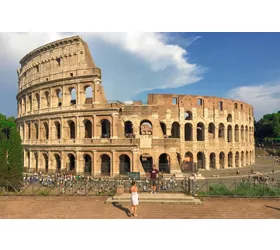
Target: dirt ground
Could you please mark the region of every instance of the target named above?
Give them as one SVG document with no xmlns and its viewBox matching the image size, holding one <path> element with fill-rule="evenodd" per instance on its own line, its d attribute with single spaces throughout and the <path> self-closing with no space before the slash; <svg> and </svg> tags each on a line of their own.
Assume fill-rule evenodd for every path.
<svg viewBox="0 0 280 250">
<path fill-rule="evenodd" d="M 139 206 L 138 218 L 127 216 L 129 205 L 111 204 L 105 204 L 106 197 L 80 197 L 76 196 L 66 197 L 30 197 L 0 197 L 0 218 L 5 219 L 9 219 L 18 218 L 22 219 L 26 218 L 39 219 L 192 219 L 207 219 L 214 219 L 218 218 L 229 219 L 233 218 L 244 219 L 257 219 L 280 218 L 280 199 L 253 198 L 249 199 L 245 198 L 210 198 L 204 199 L 202 205 L 176 204 L 148 204 L 144 203 Z"/>
</svg>

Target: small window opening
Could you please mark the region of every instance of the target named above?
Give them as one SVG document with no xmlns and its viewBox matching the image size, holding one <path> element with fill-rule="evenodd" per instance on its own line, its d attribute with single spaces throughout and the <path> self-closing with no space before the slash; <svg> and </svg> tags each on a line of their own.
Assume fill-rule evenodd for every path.
<svg viewBox="0 0 280 250">
<path fill-rule="evenodd" d="M 177 104 L 177 99 L 178 98 L 174 97 L 172 99 L 172 104 Z"/>
<path fill-rule="evenodd" d="M 37 74 L 39 71 L 39 67 L 40 66 L 36 65 Z"/>
<path fill-rule="evenodd" d="M 235 103 L 235 109 L 238 109 L 238 105 L 239 104 Z"/>
<path fill-rule="evenodd" d="M 73 73 L 70 73 L 70 76 L 73 77 Z"/>
<path fill-rule="evenodd" d="M 59 67 L 61 64 L 60 65 L 61 61 L 60 63 L 60 58 L 57 58 L 56 60 L 58 64 Z"/>
<path fill-rule="evenodd" d="M 203 105 L 203 99 L 202 98 L 198 98 L 198 105 L 201 106 Z"/>
<path fill-rule="evenodd" d="M 222 111 L 223 109 L 223 102 L 221 101 L 219 101 L 219 110 Z"/>
</svg>

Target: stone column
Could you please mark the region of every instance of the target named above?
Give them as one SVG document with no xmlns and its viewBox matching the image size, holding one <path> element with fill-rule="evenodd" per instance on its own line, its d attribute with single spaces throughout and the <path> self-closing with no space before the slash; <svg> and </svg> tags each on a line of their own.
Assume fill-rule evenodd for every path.
<svg viewBox="0 0 280 250">
<path fill-rule="evenodd" d="M 224 167 L 225 169 L 228 168 L 228 153 L 224 153 L 224 157 L 225 155 L 224 160 Z"/>
<path fill-rule="evenodd" d="M 60 135 L 61 135 L 60 138 L 61 138 L 60 141 L 63 141 L 64 137 L 64 126 L 63 122 L 64 124 L 64 120 L 61 116 L 60 119 L 60 130 L 61 128 Z"/>
<path fill-rule="evenodd" d="M 93 114 L 92 118 L 93 116 L 93 127 L 92 125 L 93 131 L 93 138 L 99 138 L 97 134 L 97 129 L 96 124 L 97 118 L 95 114 Z"/>
<path fill-rule="evenodd" d="M 80 120 L 78 116 L 76 116 L 76 136 L 75 141 L 79 140 L 80 138 Z"/>
<path fill-rule="evenodd" d="M 94 176 L 98 175 L 97 176 L 101 174 L 101 167 L 100 163 L 101 165 L 100 160 L 99 162 L 97 158 L 97 154 L 96 150 L 92 150 L 93 154 L 93 174 Z"/>
<path fill-rule="evenodd" d="M 80 164 L 80 152 L 78 151 L 76 151 L 75 164 L 76 172 L 80 173 L 84 171 L 81 171 Z"/>
<path fill-rule="evenodd" d="M 48 123 L 49 135 L 49 140 L 48 138 L 49 144 L 51 144 L 52 138 L 52 132 L 53 134 L 52 127 L 53 127 L 51 123 L 51 119 L 48 119 Z"/>
<path fill-rule="evenodd" d="M 112 130 L 111 138 L 118 138 L 117 133 L 117 129 L 116 122 L 117 124 L 116 118 L 117 120 L 117 114 L 112 114 L 112 123 L 111 127 L 112 125 L 112 129 L 111 132 Z"/>
<path fill-rule="evenodd" d="M 210 154 L 209 153 L 204 151 L 205 163 L 205 169 L 207 170 L 211 169 L 210 168 L 209 164 L 210 166 L 209 162 L 210 164 L 210 158 L 209 160 L 210 156 L 209 157 Z"/>
<path fill-rule="evenodd" d="M 32 155 L 32 151 L 30 148 L 29 153 L 29 164 L 28 168 L 31 169 L 29 168 L 33 168 L 32 163 L 32 157 L 33 159 Z"/>
<path fill-rule="evenodd" d="M 119 171 L 117 171 L 116 166 L 116 161 L 115 163 L 116 159 L 116 155 L 114 154 L 116 154 L 115 150 L 110 151 L 112 152 L 112 157 L 110 169 L 111 169 L 110 176 L 113 176 L 119 173 Z"/>
<path fill-rule="evenodd" d="M 66 168 L 65 157 L 65 153 L 63 152 L 60 153 L 61 167 L 61 171 L 64 172 Z"/>
</svg>

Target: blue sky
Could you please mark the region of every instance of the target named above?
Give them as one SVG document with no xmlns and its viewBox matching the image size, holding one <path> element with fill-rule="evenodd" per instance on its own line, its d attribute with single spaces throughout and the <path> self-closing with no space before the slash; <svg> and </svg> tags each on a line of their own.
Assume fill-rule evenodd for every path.
<svg viewBox="0 0 280 250">
<path fill-rule="evenodd" d="M 217 96 L 236 99 L 247 102 L 254 106 L 256 120 L 260 119 L 263 114 L 280 111 L 280 33 L 147 33 L 136 32 L 132 33 L 0 33 L 0 43 L 1 47 L 0 56 L 0 112 L 8 116 L 16 114 L 17 75 L 16 70 L 19 66 L 19 60 L 32 49 L 57 39 L 78 34 L 88 43 L 96 65 L 102 69 L 103 75 L 103 85 L 108 99 L 125 101 L 132 100 L 146 100 L 148 93 L 172 93 Z"/>
</svg>

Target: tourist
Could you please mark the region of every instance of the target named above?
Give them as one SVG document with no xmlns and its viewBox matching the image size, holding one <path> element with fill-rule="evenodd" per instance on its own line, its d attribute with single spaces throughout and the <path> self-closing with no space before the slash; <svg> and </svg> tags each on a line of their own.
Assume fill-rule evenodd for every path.
<svg viewBox="0 0 280 250">
<path fill-rule="evenodd" d="M 132 181 L 131 185 L 132 185 L 130 189 L 131 197 L 131 205 L 132 203 L 131 212 L 130 210 L 131 214 L 132 215 L 136 217 L 138 216 L 137 213 L 137 207 L 139 204 L 138 187 L 137 189 L 136 182 L 134 181 Z"/>
<path fill-rule="evenodd" d="M 151 193 L 154 194 L 156 194 L 156 185 L 157 175 L 159 172 L 156 168 L 156 167 L 157 166 L 153 165 L 151 170 L 149 172 L 150 176 L 150 180 L 152 189 Z"/>
</svg>

